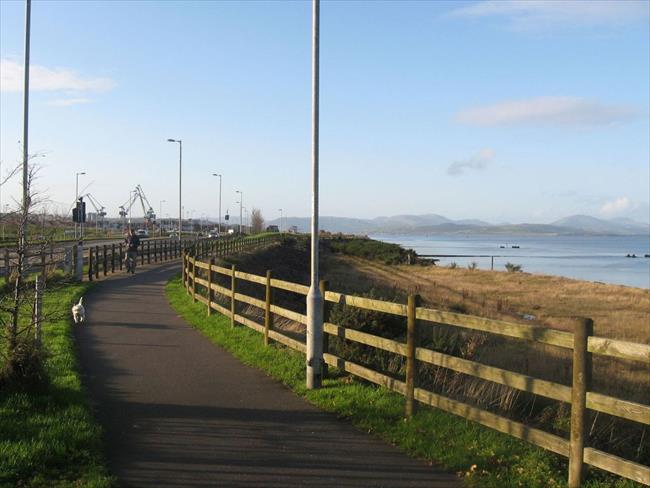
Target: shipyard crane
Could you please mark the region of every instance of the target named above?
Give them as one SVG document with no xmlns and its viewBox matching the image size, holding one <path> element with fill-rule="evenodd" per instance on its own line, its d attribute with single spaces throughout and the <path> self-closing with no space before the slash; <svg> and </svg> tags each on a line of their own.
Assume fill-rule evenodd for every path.
<svg viewBox="0 0 650 488">
<path fill-rule="evenodd" d="M 145 220 L 145 225 L 151 225 L 153 231 L 153 226 L 155 222 L 156 218 L 156 214 L 143 191 L 142 186 L 138 184 L 135 189 L 135 194 L 140 201 L 142 208 Z"/>
<path fill-rule="evenodd" d="M 129 226 L 130 224 L 130 220 L 131 208 L 134 202 L 133 191 L 130 191 L 128 200 L 118 207 L 119 209 L 119 215 L 122 220 L 122 229 L 125 229 L 126 225 L 126 217 L 129 216 Z"/>
<path fill-rule="evenodd" d="M 104 206 L 100 204 L 97 200 L 91 193 L 87 193 L 84 197 L 87 197 L 91 204 L 94 208 L 96 212 L 96 217 L 95 221 L 96 225 L 96 233 L 97 235 L 98 223 L 99 219 L 101 216 L 102 224 L 102 231 L 104 231 L 104 219 L 107 214 Z"/>
<path fill-rule="evenodd" d="M 125 220 L 128 215 L 129 219 L 129 227 L 131 223 L 132 208 L 136 201 L 140 202 L 142 209 L 145 223 L 145 227 L 149 225 L 153 226 L 156 219 L 156 215 L 145 194 L 140 184 L 137 184 L 135 189 L 130 191 L 128 200 L 123 204 L 119 206 L 119 214 L 123 222 L 123 228 L 125 225 Z"/>
</svg>

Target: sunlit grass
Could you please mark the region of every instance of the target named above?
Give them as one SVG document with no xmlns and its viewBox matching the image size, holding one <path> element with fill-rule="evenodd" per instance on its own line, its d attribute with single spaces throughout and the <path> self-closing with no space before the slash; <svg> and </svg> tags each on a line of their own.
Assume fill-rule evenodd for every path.
<svg viewBox="0 0 650 488">
<path fill-rule="evenodd" d="M 53 318 L 44 328 L 43 340 L 47 353 L 46 368 L 48 382 L 40 388 L 24 391 L 0 391 L 0 486 L 41 487 L 107 487 L 113 485 L 113 480 L 108 476 L 103 457 L 100 430 L 89 407 L 82 387 L 74 348 L 69 311 L 70 307 L 90 285 L 74 283 L 51 290 L 44 296 L 44 314 Z"/>
</svg>

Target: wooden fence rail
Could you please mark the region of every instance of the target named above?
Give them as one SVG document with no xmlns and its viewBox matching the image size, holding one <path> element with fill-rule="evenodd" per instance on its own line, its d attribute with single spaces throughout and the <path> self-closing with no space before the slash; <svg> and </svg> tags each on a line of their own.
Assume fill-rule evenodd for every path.
<svg viewBox="0 0 650 488">
<path fill-rule="evenodd" d="M 324 363 L 406 396 L 405 416 L 413 415 L 417 402 L 447 411 L 569 458 L 569 488 L 580 486 L 586 464 L 650 486 L 650 467 L 586 446 L 584 425 L 587 408 L 645 425 L 650 425 L 650 406 L 601 394 L 591 391 L 591 355 L 602 355 L 650 364 L 650 346 L 592 336 L 593 323 L 588 319 L 578 321 L 573 333 L 426 308 L 419 305 L 417 296 L 409 296 L 406 304 L 402 304 L 326 291 L 324 301 L 405 317 L 406 343 L 347 328 L 339 324 L 324 323 L 324 337 L 338 337 L 405 357 L 407 366 L 404 381 L 332 354 L 324 343 Z M 273 290 L 278 289 L 304 295 L 309 291 L 307 286 L 272 278 L 271 270 L 261 276 L 215 265 L 211 259 L 198 260 L 198 251 L 183 253 L 183 285 L 193 299 L 206 305 L 209 314 L 215 311 L 231 318 L 231 325 L 242 324 L 263 334 L 265 345 L 273 340 L 304 353 L 306 344 L 273 329 L 273 314 L 306 325 L 306 316 L 273 303 Z M 570 386 L 483 364 L 418 346 L 418 333 L 440 324 L 573 350 L 573 380 Z M 539 429 L 419 387 L 418 364 L 429 364 L 551 399 L 571 404 L 571 427 L 569 440 Z M 240 279 L 264 287 L 263 300 L 241 293 L 237 284 Z M 263 324 L 237 313 L 237 303 L 243 303 L 260 309 L 263 315 Z M 244 243 L 233 243 L 203 255 L 224 256 L 243 249 Z M 215 293 L 230 299 L 229 308 L 215 302 Z M 230 288 L 217 284 L 219 275 L 230 280 Z"/>
</svg>

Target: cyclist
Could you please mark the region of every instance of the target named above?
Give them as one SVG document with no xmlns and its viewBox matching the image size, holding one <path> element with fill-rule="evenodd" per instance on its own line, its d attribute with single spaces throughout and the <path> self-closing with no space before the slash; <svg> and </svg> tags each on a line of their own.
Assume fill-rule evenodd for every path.
<svg viewBox="0 0 650 488">
<path fill-rule="evenodd" d="M 140 244 L 140 240 L 132 228 L 130 228 L 126 237 L 125 242 L 127 247 L 126 254 L 126 266 L 127 272 L 135 273 L 136 266 L 138 253 L 138 248 Z"/>
</svg>

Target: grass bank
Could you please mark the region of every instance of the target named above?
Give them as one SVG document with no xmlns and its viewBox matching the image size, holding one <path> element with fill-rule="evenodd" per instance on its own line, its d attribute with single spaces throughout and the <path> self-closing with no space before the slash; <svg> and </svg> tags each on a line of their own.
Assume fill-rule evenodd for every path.
<svg viewBox="0 0 650 488">
<path fill-rule="evenodd" d="M 397 445 L 411 456 L 439 464 L 447 470 L 458 473 L 468 486 L 483 488 L 521 487 L 540 488 L 566 485 L 566 460 L 528 444 L 441 411 L 422 407 L 410 422 L 403 419 L 404 398 L 390 391 L 338 373 L 325 380 L 323 388 L 315 391 L 306 391 L 304 359 L 301 354 L 277 344 L 265 348 L 261 335 L 243 326 L 231 328 L 229 319 L 219 314 L 207 317 L 205 306 L 192 301 L 183 288 L 180 278 L 176 277 L 169 282 L 166 289 L 167 296 L 172 306 L 187 322 L 200 331 L 214 343 L 223 347 L 244 363 L 262 370 L 317 406 L 347 419 L 360 429 Z M 592 472 L 584 487 L 595 488 L 625 488 L 638 486 L 634 483 Z"/>
<path fill-rule="evenodd" d="M 89 284 L 61 284 L 44 295 L 44 314 L 53 319 L 44 326 L 43 340 L 47 353 L 45 366 L 48 380 L 45 385 L 28 391 L 12 390 L 0 391 L 0 487 L 78 487 L 99 488 L 113 486 L 113 481 L 108 475 L 103 458 L 100 428 L 95 421 L 86 399 L 81 383 L 75 351 L 69 312 L 71 305 L 88 289 Z"/>
</svg>

